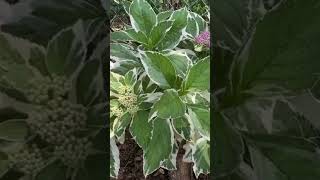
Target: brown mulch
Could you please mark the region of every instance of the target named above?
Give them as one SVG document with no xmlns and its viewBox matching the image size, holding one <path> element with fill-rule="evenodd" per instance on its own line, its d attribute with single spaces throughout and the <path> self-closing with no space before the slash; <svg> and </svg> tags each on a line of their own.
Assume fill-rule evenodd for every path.
<svg viewBox="0 0 320 180">
<path fill-rule="evenodd" d="M 144 177 L 143 172 L 143 153 L 142 149 L 138 146 L 132 138 L 129 132 L 126 132 L 126 135 L 124 144 L 118 144 L 118 146 L 120 154 L 120 168 L 119 175 L 117 180 L 178 180 L 175 177 L 176 172 L 174 171 L 169 171 L 164 169 L 160 169 L 155 172 L 147 177 L 147 178 Z M 201 176 L 197 180 L 209 180 L 209 176 L 204 175 L 200 175 Z M 180 149 L 178 154 L 178 158 L 182 158 L 184 151 L 183 149 Z M 194 176 L 189 179 L 196 180 L 196 179 L 193 174 L 192 176 Z M 179 169 L 179 165 L 178 163 L 178 167 Z M 191 163 L 190 166 L 191 168 Z"/>
</svg>

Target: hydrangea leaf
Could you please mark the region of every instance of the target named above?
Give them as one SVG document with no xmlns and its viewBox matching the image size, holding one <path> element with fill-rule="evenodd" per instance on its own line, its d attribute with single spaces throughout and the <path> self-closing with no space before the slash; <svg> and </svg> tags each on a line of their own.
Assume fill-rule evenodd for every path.
<svg viewBox="0 0 320 180">
<path fill-rule="evenodd" d="M 200 90 L 208 90 L 210 86 L 210 58 L 208 57 L 205 58 L 199 61 L 194 65 L 191 68 L 185 80 L 185 90 L 191 90 L 195 89 Z"/>
<path fill-rule="evenodd" d="M 111 150 L 110 159 L 110 177 L 117 178 L 118 176 L 119 171 L 120 167 L 120 160 L 119 151 L 115 141 L 114 138 L 110 138 L 110 146 Z"/>
<path fill-rule="evenodd" d="M 210 142 L 203 138 L 199 138 L 201 139 L 198 139 L 195 145 L 194 144 L 192 155 L 194 162 L 193 170 L 197 178 L 198 178 L 200 174 L 209 174 L 210 172 Z"/>
<path fill-rule="evenodd" d="M 133 138 L 140 147 L 144 150 L 146 150 L 148 146 L 151 137 L 152 131 L 152 123 L 150 122 L 148 122 L 148 112 L 146 111 L 138 111 L 133 117 L 130 127 L 130 132 Z"/>
<path fill-rule="evenodd" d="M 150 4 L 145 0 L 133 0 L 133 1 L 129 8 L 129 14 L 132 26 L 135 30 L 137 32 L 141 31 L 147 35 L 147 37 L 150 33 L 152 27 L 156 25 L 157 21 L 157 18 L 155 13 Z"/>
<path fill-rule="evenodd" d="M 174 87 L 176 79 L 176 72 L 171 62 L 167 57 L 160 53 L 156 52 L 142 52 L 141 55 L 141 61 L 146 72 L 150 79 L 155 83 L 161 87 L 166 89 L 167 88 Z"/>
<path fill-rule="evenodd" d="M 179 96 L 177 91 L 173 89 L 169 89 L 165 91 L 164 92 L 159 101 L 155 103 L 150 112 L 150 115 L 149 120 L 153 118 L 154 117 L 158 117 L 163 119 L 178 118 L 184 116 L 184 115 L 186 111 L 186 106 L 182 101 Z"/>
<path fill-rule="evenodd" d="M 159 50 L 163 50 L 172 49 L 176 47 L 180 42 L 182 39 L 184 35 L 183 33 L 187 25 L 187 20 L 188 12 L 184 7 L 183 9 L 177 10 L 173 12 L 169 19 L 174 21 L 172 26 L 170 30 L 167 32 L 165 36 L 162 40 L 158 45 L 157 47 Z"/>
<path fill-rule="evenodd" d="M 160 119 L 161 118 L 157 118 L 153 121 L 153 129 L 149 145 L 148 146 L 143 155 L 144 159 L 143 168 L 144 175 L 146 176 L 152 173 L 162 166 L 163 166 L 167 159 L 169 159 L 172 155 L 174 151 L 174 135 L 173 130 L 170 123 L 170 120 Z"/>
</svg>

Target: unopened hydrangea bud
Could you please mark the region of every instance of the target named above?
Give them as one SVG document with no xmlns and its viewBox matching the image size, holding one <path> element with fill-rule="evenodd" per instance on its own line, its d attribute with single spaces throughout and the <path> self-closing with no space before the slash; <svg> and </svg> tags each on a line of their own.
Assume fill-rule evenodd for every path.
<svg viewBox="0 0 320 180">
<path fill-rule="evenodd" d="M 27 121 L 31 129 L 34 133 L 39 135 L 42 139 L 50 143 L 58 143 L 62 141 L 67 136 L 86 127 L 86 112 L 85 108 L 81 105 L 74 104 L 66 100 L 61 100 L 53 99 L 48 102 L 48 106 L 38 106 L 37 110 L 32 114 L 28 121 Z"/>
<path fill-rule="evenodd" d="M 128 86 L 122 85 L 119 87 L 118 93 L 119 91 L 119 94 L 123 95 L 127 95 L 131 93 L 132 93 L 132 88 Z"/>
<path fill-rule="evenodd" d="M 64 142 L 56 146 L 54 150 L 54 155 L 59 159 L 63 162 L 62 163 L 71 168 L 75 168 L 79 166 L 86 159 L 89 154 L 90 149 L 92 145 L 88 138 L 78 138 L 74 136 L 69 136 L 71 137 L 66 138 Z"/>
<path fill-rule="evenodd" d="M 140 106 L 134 105 L 129 107 L 128 106 L 127 111 L 131 114 L 135 114 L 137 111 L 138 113 L 139 107 Z"/>
<path fill-rule="evenodd" d="M 8 156 L 9 164 L 10 168 L 12 168 L 21 172 L 27 175 L 35 176 L 45 165 L 45 161 L 42 154 L 40 149 L 35 145 L 31 145 L 33 146 L 26 146 L 20 149 L 19 151 L 10 153 Z"/>
<path fill-rule="evenodd" d="M 119 107 L 113 107 L 109 110 L 111 110 L 111 118 L 113 116 L 117 117 L 121 117 L 123 114 L 123 110 Z"/>
</svg>

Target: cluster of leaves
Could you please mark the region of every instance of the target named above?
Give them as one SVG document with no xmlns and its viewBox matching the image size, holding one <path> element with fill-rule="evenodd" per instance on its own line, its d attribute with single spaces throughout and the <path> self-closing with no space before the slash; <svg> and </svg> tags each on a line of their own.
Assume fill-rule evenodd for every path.
<svg viewBox="0 0 320 180">
<path fill-rule="evenodd" d="M 111 54 L 110 91 L 111 101 L 110 116 L 111 120 L 110 135 L 111 150 L 110 165 L 110 177 L 117 177 L 120 165 L 119 152 L 116 143 L 124 143 L 124 136 L 126 129 L 130 132 L 136 142 L 143 149 L 143 172 L 146 177 L 161 167 L 170 170 L 176 169 L 176 161 L 179 145 L 183 144 L 186 151 L 184 157 L 185 161 L 194 163 L 193 169 L 197 177 L 200 173 L 208 174 L 210 166 L 210 105 L 209 84 L 210 76 L 210 59 L 208 55 L 208 49 L 202 48 L 201 52 L 195 51 L 195 38 L 208 29 L 208 23 L 199 15 L 184 8 L 156 13 L 146 0 L 133 0 L 127 10 L 132 26 L 124 30 L 111 33 Z"/>
<path fill-rule="evenodd" d="M 32 11 L 17 21 L 6 24 L 1 27 L 0 40 L 0 98 L 1 102 L 0 111 L 0 178 L 31 180 L 32 179 L 45 179 L 49 178 L 62 180 L 75 179 L 105 179 L 105 165 L 107 154 L 105 148 L 104 123 L 103 119 L 108 117 L 105 112 L 106 106 L 106 101 L 102 71 L 102 60 L 106 58 L 107 40 L 99 36 L 105 31 L 104 24 L 106 20 L 106 1 L 78 0 L 72 2 L 55 0 L 35 1 L 30 4 Z M 95 165 L 100 162 L 100 167 Z"/>
<path fill-rule="evenodd" d="M 219 179 L 260 180 L 308 179 L 315 180 L 320 178 L 319 131 L 319 80 L 320 64 L 318 60 L 319 54 L 318 50 L 320 37 L 319 30 L 320 10 L 317 1 L 281 0 L 277 1 L 261 0 L 215 0 L 213 8 L 214 28 L 215 37 L 214 42 L 214 83 L 214 109 L 212 113 L 213 119 L 213 160 L 214 178 Z"/>
</svg>

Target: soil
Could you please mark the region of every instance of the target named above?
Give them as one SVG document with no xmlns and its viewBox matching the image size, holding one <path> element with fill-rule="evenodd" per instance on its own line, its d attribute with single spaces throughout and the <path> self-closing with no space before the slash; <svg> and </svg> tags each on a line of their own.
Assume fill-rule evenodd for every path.
<svg viewBox="0 0 320 180">
<path fill-rule="evenodd" d="M 192 171 L 192 164 L 182 162 L 182 158 L 184 153 L 184 149 L 180 148 L 177 158 L 177 162 L 178 171 L 170 171 L 163 169 L 158 170 L 152 174 L 145 178 L 143 174 L 143 153 L 142 149 L 138 146 L 132 138 L 129 132 L 126 132 L 126 136 L 124 144 L 117 144 L 120 152 L 120 168 L 119 175 L 117 180 L 184 180 L 188 179 L 192 180 L 196 180 Z M 180 166 L 188 166 L 190 171 L 186 173 L 190 176 L 182 179 L 178 177 L 181 176 L 181 171 L 178 172 Z M 197 180 L 209 180 L 209 176 L 201 175 Z"/>
</svg>

